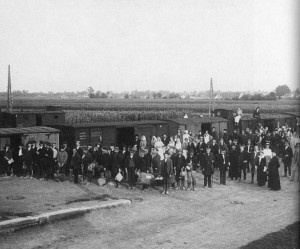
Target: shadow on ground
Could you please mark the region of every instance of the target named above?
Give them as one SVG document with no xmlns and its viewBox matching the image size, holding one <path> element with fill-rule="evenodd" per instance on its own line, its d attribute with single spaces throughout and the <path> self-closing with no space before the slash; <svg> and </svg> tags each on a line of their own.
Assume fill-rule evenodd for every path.
<svg viewBox="0 0 300 249">
<path fill-rule="evenodd" d="M 300 222 L 296 222 L 292 224 L 279 231 L 267 234 L 267 235 L 244 246 L 240 247 L 240 249 L 262 249 L 260 248 L 269 249 L 298 249 L 299 247 L 299 228 Z"/>
</svg>

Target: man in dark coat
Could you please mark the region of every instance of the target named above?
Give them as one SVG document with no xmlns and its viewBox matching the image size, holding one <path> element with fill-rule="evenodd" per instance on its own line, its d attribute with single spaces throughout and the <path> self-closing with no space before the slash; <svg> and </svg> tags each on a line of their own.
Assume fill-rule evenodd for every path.
<svg viewBox="0 0 300 249">
<path fill-rule="evenodd" d="M 102 150 L 102 155 L 100 165 L 102 165 L 102 169 L 103 168 L 106 180 L 106 184 L 110 181 L 111 177 L 111 163 L 110 156 L 108 152 L 108 149 L 105 147 L 103 147 Z"/>
<path fill-rule="evenodd" d="M 33 174 L 33 158 L 32 147 L 32 143 L 30 140 L 27 145 L 27 149 L 25 150 L 24 161 L 26 167 L 27 168 L 23 170 L 23 176 L 26 177 L 28 173 L 32 178 Z"/>
<path fill-rule="evenodd" d="M 214 155 L 211 152 L 210 146 L 206 148 L 206 152 L 203 156 L 203 167 L 202 172 L 204 176 L 204 187 L 207 188 L 207 184 L 209 188 L 212 188 L 211 179 L 211 177 L 214 171 L 213 166 L 215 159 Z"/>
<path fill-rule="evenodd" d="M 251 140 L 249 139 L 247 139 L 247 143 L 245 147 L 245 150 L 247 154 L 247 170 L 249 173 L 250 169 L 250 166 L 251 154 L 253 150 L 253 145 L 252 147 Z"/>
<path fill-rule="evenodd" d="M 53 151 L 49 142 L 45 142 L 46 146 L 45 155 L 45 159 L 46 175 L 45 179 L 50 181 L 54 180 L 54 166 Z"/>
<path fill-rule="evenodd" d="M 286 141 L 285 144 L 285 146 L 283 150 L 283 154 L 282 161 L 284 165 L 284 177 L 287 177 L 287 170 L 290 177 L 291 175 L 291 166 L 293 157 L 293 153 L 288 141 Z"/>
<path fill-rule="evenodd" d="M 254 176 L 256 169 L 259 158 L 259 154 L 260 156 L 259 150 L 257 145 L 255 145 L 254 148 L 253 152 L 252 152 L 250 157 L 251 173 L 251 183 L 254 183 Z"/>
<path fill-rule="evenodd" d="M 206 148 L 207 146 L 204 141 L 204 139 L 201 135 L 200 140 L 197 147 L 197 153 L 199 157 L 198 161 L 199 161 L 201 169 L 203 168 L 203 157 L 206 151 Z"/>
<path fill-rule="evenodd" d="M 220 173 L 220 185 L 226 185 L 226 172 L 229 167 L 229 163 L 228 156 L 226 154 L 226 150 L 224 149 L 222 149 L 221 152 L 218 157 L 218 161 Z"/>
<path fill-rule="evenodd" d="M 173 164 L 169 154 L 168 151 L 165 151 L 164 156 L 164 160 L 161 161 L 161 175 L 163 178 L 163 190 L 162 194 L 166 194 L 167 195 L 169 194 L 168 190 L 170 182 L 170 178 L 172 174 L 173 168 Z"/>
<path fill-rule="evenodd" d="M 235 179 L 236 180 L 238 179 L 238 175 L 239 161 L 239 154 L 240 154 L 238 150 L 236 149 L 236 145 L 234 144 L 232 144 L 231 151 L 229 153 L 229 159 L 230 165 L 229 172 L 229 176 L 231 179 L 231 180 Z"/>
<path fill-rule="evenodd" d="M 245 146 L 243 145 L 240 146 L 239 164 L 239 181 L 241 181 L 242 175 L 242 171 L 243 173 L 244 182 L 246 182 L 246 173 L 248 161 L 248 156 L 247 151 L 244 150 Z"/>
<path fill-rule="evenodd" d="M 269 163 L 268 168 L 269 173 L 268 182 L 268 186 L 271 190 L 275 190 L 276 191 L 281 189 L 280 181 L 279 170 L 278 170 L 280 166 L 279 160 L 276 154 L 276 153 L 273 152 L 272 155 L 272 157 Z"/>
<path fill-rule="evenodd" d="M 166 134 L 164 134 L 161 141 L 163 142 L 164 146 L 167 146 L 169 143 L 169 139 Z"/>
<path fill-rule="evenodd" d="M 260 113 L 260 110 L 258 106 L 254 111 L 253 114 L 253 118 L 256 118 L 258 121 L 259 123 L 261 119 Z"/>
<path fill-rule="evenodd" d="M 184 168 L 186 164 L 186 162 L 185 158 L 182 154 L 182 150 L 180 149 L 175 157 L 174 163 L 173 165 L 175 169 L 175 179 L 177 184 L 176 188 L 177 190 L 180 186 L 180 175 L 182 168 Z"/>
<path fill-rule="evenodd" d="M 128 178 L 129 189 L 132 189 L 135 183 L 134 176 L 135 178 L 135 173 L 137 168 L 137 164 L 134 155 L 135 151 L 134 150 L 130 150 L 130 154 L 126 157 L 125 162 L 125 168 L 127 172 Z"/>
<path fill-rule="evenodd" d="M 78 183 L 78 179 L 79 171 L 81 168 L 81 158 L 79 154 L 77 152 L 76 148 L 73 149 L 73 154 L 71 160 L 71 164 L 73 169 L 74 177 L 74 183 Z"/>
</svg>

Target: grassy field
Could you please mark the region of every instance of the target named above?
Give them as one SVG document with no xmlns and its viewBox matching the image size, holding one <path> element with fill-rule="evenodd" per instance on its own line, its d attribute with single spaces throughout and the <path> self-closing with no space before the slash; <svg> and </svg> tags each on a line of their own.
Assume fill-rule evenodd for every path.
<svg viewBox="0 0 300 249">
<path fill-rule="evenodd" d="M 189 99 L 185 100 L 179 99 L 89 99 L 85 98 L 77 99 L 39 98 L 23 98 L 19 97 L 14 99 L 14 109 L 18 110 L 23 109 L 27 109 L 34 110 L 43 109 L 48 105 L 61 105 L 66 114 L 66 122 L 70 124 L 80 123 L 121 121 L 128 121 L 148 119 L 170 119 L 178 117 L 182 117 L 185 113 L 190 117 L 208 113 L 209 105 L 209 100 L 197 100 Z M 299 102 L 295 100 L 261 101 L 215 101 L 214 109 L 221 108 L 236 110 L 239 105 L 245 113 L 251 113 L 258 105 L 263 113 L 295 112 L 299 110 Z M 2 109 L 6 109 L 6 98 L 0 99 L 0 105 Z"/>
</svg>

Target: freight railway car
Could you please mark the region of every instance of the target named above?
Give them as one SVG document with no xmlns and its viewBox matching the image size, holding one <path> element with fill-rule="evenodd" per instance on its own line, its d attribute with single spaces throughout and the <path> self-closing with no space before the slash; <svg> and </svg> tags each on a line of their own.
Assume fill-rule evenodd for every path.
<svg viewBox="0 0 300 249">
<path fill-rule="evenodd" d="M 255 118 L 253 118 L 252 114 L 243 114 L 243 115 L 240 121 L 240 125 L 238 128 L 241 130 L 245 130 L 247 127 L 253 130 L 253 131 L 258 128 L 259 124 L 259 123 L 265 127 L 268 127 L 269 130 L 272 131 L 277 127 L 287 126 L 291 127 L 296 128 L 297 124 L 297 115 L 299 119 L 299 113 L 295 112 L 297 113 L 292 113 L 266 114 L 262 113 L 261 116 L 261 120 L 259 120 Z M 234 117 L 235 113 L 231 110 L 227 109 L 217 109 L 214 111 L 214 115 L 218 117 L 222 117 L 228 120 L 228 134 L 232 134 L 234 129 L 236 128 L 234 124 Z"/>
<path fill-rule="evenodd" d="M 59 144 L 59 130 L 54 128 L 41 126 L 34 126 L 36 127 L 18 128 L 0 128 L 0 150 L 3 150 L 5 144 L 9 144 L 14 148 L 16 148 L 21 142 L 24 146 L 25 145 L 30 141 L 34 140 L 38 142 L 42 140 L 43 141 L 47 141 L 47 142 Z"/>
<path fill-rule="evenodd" d="M 151 141 L 152 136 L 161 136 L 164 134 L 169 135 L 169 127 L 168 122 L 164 121 L 156 120 L 140 120 L 142 121 L 114 122 L 92 123 L 69 125 L 62 124 L 60 125 L 50 125 L 60 130 L 61 130 L 60 138 L 61 142 L 66 141 L 69 145 L 74 145 L 75 141 L 80 141 L 81 145 L 85 146 L 89 144 L 95 145 L 100 141 L 103 146 L 108 146 L 112 144 L 120 146 L 123 144 L 128 145 L 132 145 L 134 142 L 135 134 L 138 134 L 140 136 L 145 135 L 148 143 Z"/>
</svg>

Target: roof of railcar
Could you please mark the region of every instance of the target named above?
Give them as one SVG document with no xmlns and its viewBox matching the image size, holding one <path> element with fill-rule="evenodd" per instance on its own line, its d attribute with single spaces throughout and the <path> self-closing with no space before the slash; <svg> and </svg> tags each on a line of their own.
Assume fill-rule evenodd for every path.
<svg viewBox="0 0 300 249">
<path fill-rule="evenodd" d="M 1 137 L 13 135 L 31 134 L 38 133 L 58 133 L 61 131 L 59 130 L 54 128 L 42 126 L 35 126 L 35 127 L 17 128 L 0 128 L 0 135 Z"/>
<path fill-rule="evenodd" d="M 265 113 L 260 115 L 262 120 L 266 120 L 279 119 L 290 118 L 294 116 L 290 113 Z M 256 120 L 256 118 L 253 118 L 252 114 L 243 114 L 243 115 L 241 119 L 242 121 L 245 120 Z"/>
<path fill-rule="evenodd" d="M 200 118 L 178 118 L 167 120 L 173 122 L 180 124 L 190 124 L 207 123 L 213 123 L 218 122 L 216 123 L 223 122 L 227 122 L 227 119 L 219 117 L 204 117 Z"/>
<path fill-rule="evenodd" d="M 88 123 L 80 123 L 71 125 L 67 125 L 65 126 L 70 126 L 76 128 L 84 128 L 103 127 L 120 127 L 118 128 L 126 127 L 130 127 L 140 125 L 153 125 L 158 124 L 158 125 L 167 123 L 166 121 L 158 120 L 141 120 L 139 121 L 124 121 L 106 122 Z"/>
</svg>

